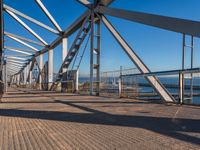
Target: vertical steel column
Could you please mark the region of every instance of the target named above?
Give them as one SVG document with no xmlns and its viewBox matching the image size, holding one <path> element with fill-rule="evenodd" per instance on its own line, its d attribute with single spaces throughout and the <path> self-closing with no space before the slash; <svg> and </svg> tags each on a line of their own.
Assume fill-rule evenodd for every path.
<svg viewBox="0 0 200 150">
<path fill-rule="evenodd" d="M 93 57 L 94 43 L 94 11 L 95 10 L 91 9 L 91 37 L 90 52 L 90 95 L 93 95 Z"/>
<path fill-rule="evenodd" d="M 26 79 L 27 71 L 27 67 L 25 67 L 24 70 L 24 85 L 26 85 Z"/>
<path fill-rule="evenodd" d="M 31 61 L 30 60 L 29 67 L 29 76 L 28 74 L 29 78 L 29 85 L 31 88 L 32 80 L 32 72 L 31 67 L 33 62 Z"/>
<path fill-rule="evenodd" d="M 5 85 L 4 87 L 5 83 L 4 85 L 5 81 L 5 62 L 3 62 L 2 71 L 2 86 L 3 84 L 2 89 L 2 93 L 5 92 Z"/>
<path fill-rule="evenodd" d="M 194 53 L 194 38 L 195 37 L 191 36 L 191 69 L 193 69 L 193 65 Z M 191 72 L 190 85 L 190 98 L 192 102 L 193 94 L 193 75 Z"/>
<path fill-rule="evenodd" d="M 76 74 L 75 86 L 75 90 L 78 94 L 79 88 L 79 71 L 77 69 Z"/>
<path fill-rule="evenodd" d="M 6 62 L 4 66 L 5 66 L 4 72 L 5 82 L 4 81 L 5 92 L 7 92 L 7 64 Z"/>
<path fill-rule="evenodd" d="M 100 94 L 100 50 L 101 46 L 100 48 L 101 36 L 101 22 L 100 17 L 96 23 L 97 27 L 97 34 L 96 32 L 97 36 L 96 34 L 97 40 L 97 44 L 96 55 L 97 59 L 96 72 L 96 81 L 97 79 L 96 84 L 97 84 L 96 87 L 97 85 L 96 89 L 97 87 L 96 91 L 97 89 L 96 94 L 98 97 Z"/>
<path fill-rule="evenodd" d="M 26 79 L 26 84 L 30 85 L 29 84 L 29 78 L 28 80 L 30 66 L 31 65 L 27 64 L 27 68 L 26 72 L 27 70 L 26 75 L 27 78 Z"/>
<path fill-rule="evenodd" d="M 120 66 L 120 75 L 118 83 L 119 81 L 118 85 L 119 85 L 118 89 L 119 87 L 119 95 L 120 99 L 122 95 L 121 96 L 122 92 L 122 66 Z"/>
<path fill-rule="evenodd" d="M 187 35 L 183 34 L 183 38 L 182 49 L 182 70 L 186 69 L 185 68 L 185 52 L 186 40 L 186 36 Z M 180 90 L 182 91 L 182 99 L 181 97 L 182 101 L 181 103 L 183 103 L 185 95 L 185 91 L 184 86 L 185 88 L 184 79 L 184 72 L 181 76 L 182 82 L 181 80 L 182 85 Z"/>
<path fill-rule="evenodd" d="M 179 73 L 179 101 L 181 105 L 183 102 L 184 95 L 183 94 L 183 90 L 184 88 L 183 87 L 183 82 L 184 84 L 183 80 L 184 82 L 183 78 L 183 76 L 184 78 L 183 73 Z"/>
<path fill-rule="evenodd" d="M 41 73 L 40 71 L 39 82 L 39 89 L 42 90 L 42 81 L 43 83 L 42 78 L 42 72 L 41 74 L 43 67 L 43 54 L 40 54 L 39 57 L 39 66 Z"/>
<path fill-rule="evenodd" d="M 62 41 L 62 61 L 63 63 L 67 55 L 68 51 L 68 39 L 67 38 L 63 38 Z M 63 68 L 63 73 L 67 71 L 67 69 L 65 68 Z"/>
<path fill-rule="evenodd" d="M 63 38 L 62 41 L 62 64 L 64 62 L 68 52 L 68 39 L 67 38 Z M 66 88 L 63 88 L 65 84 L 61 83 L 61 92 L 65 92 L 62 90 Z M 67 70 L 67 68 L 62 68 L 62 73 L 65 73 Z"/>
<path fill-rule="evenodd" d="M 53 49 L 52 49 L 48 51 L 48 90 L 50 90 L 53 80 Z"/>
<path fill-rule="evenodd" d="M 17 84 L 19 87 L 20 83 L 20 74 L 18 74 L 17 77 Z"/>
<path fill-rule="evenodd" d="M 3 79 L 3 62 L 4 64 L 3 60 L 4 62 L 3 58 L 3 54 L 4 42 L 4 32 L 3 34 L 4 30 L 4 23 L 3 8 L 3 0 L 0 0 L 0 94 L 2 94 L 4 89 L 3 86 L 4 88 Z"/>
<path fill-rule="evenodd" d="M 32 71 L 30 71 L 29 74 L 29 84 L 31 88 L 32 80 Z"/>
</svg>

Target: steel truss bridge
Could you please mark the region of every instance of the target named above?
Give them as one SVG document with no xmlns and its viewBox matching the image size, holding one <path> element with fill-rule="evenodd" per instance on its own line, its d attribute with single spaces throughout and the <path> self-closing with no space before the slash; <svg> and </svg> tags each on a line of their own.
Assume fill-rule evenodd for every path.
<svg viewBox="0 0 200 150">
<path fill-rule="evenodd" d="M 101 34 L 101 25 L 104 25 L 110 32 L 115 39 L 126 53 L 142 74 L 164 101 L 169 102 L 173 102 L 175 101 L 173 97 L 170 93 L 155 76 L 148 67 L 140 58 L 115 28 L 106 16 L 111 16 L 159 28 L 179 33 L 183 35 L 183 40 L 182 67 L 180 71 L 180 98 L 181 100 L 184 93 L 184 75 L 183 73 L 185 69 L 190 72 L 194 70 L 193 65 L 193 61 L 194 37 L 200 38 L 200 22 L 151 14 L 114 8 L 108 6 L 116 0 L 94 0 L 93 2 L 86 0 L 76 0 L 78 5 L 79 3 L 88 9 L 68 27 L 64 30 L 62 29 L 42 2 L 41 0 L 35 0 L 35 2 L 54 26 L 56 28 L 53 28 L 21 12 L 15 8 L 13 8 L 8 5 L 3 3 L 3 0 L 0 0 L 1 4 L 0 14 L 1 26 L 1 30 L 0 34 L 1 38 L 0 46 L 1 52 L 1 91 L 6 91 L 8 77 L 10 77 L 11 83 L 27 85 L 32 83 L 32 73 L 35 67 L 39 70 L 38 78 L 38 82 L 41 86 L 43 78 L 42 75 L 46 74 L 47 78 L 46 78 L 48 85 L 48 90 L 54 90 L 62 80 L 66 71 L 69 70 L 70 65 L 76 57 L 83 42 L 89 37 L 90 47 L 90 95 L 94 95 L 94 86 L 96 86 L 96 94 L 99 95 L 100 70 Z M 4 13 L 8 14 L 38 40 L 29 39 L 4 30 Z M 58 36 L 52 43 L 48 43 L 19 17 L 21 17 L 29 21 Z M 53 81 L 53 49 L 57 47 L 57 46 L 62 43 L 62 65 L 61 65 L 55 81 Z M 21 44 L 30 49 L 28 52 L 26 50 L 17 48 L 4 44 L 4 38 L 5 36 Z M 191 69 L 185 68 L 185 48 L 187 47 L 191 48 Z M 67 39 L 77 31 L 78 31 L 70 48 L 67 51 Z M 43 58 L 44 53 L 48 53 L 48 64 L 45 66 L 46 70 L 44 69 Z M 18 52 L 20 55 L 5 55 L 4 50 Z M 186 45 L 186 36 L 191 36 L 191 45 Z M 32 45 L 38 45 L 42 47 L 41 49 L 37 49 Z M 37 62 L 37 57 L 39 57 L 39 62 Z"/>
</svg>

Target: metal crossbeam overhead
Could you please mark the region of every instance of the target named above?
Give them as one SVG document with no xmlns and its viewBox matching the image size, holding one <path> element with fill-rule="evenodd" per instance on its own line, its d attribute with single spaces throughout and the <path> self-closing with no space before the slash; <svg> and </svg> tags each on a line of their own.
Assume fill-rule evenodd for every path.
<svg viewBox="0 0 200 150">
<path fill-rule="evenodd" d="M 7 60 L 7 62 L 12 62 L 22 64 L 26 64 L 28 62 L 21 61 L 11 60 Z"/>
<path fill-rule="evenodd" d="M 60 26 L 58 24 L 50 13 L 46 8 L 42 2 L 40 1 L 42 0 L 35 0 L 38 5 L 42 10 L 48 18 L 56 28 L 59 32 L 62 32 L 62 30 Z"/>
<path fill-rule="evenodd" d="M 63 35 L 59 37 L 54 41 L 53 40 L 52 44 L 47 47 L 44 48 L 40 51 L 35 54 L 32 58 L 33 60 L 35 57 L 39 57 L 38 56 L 47 52 L 51 49 L 53 49 L 61 43 L 63 38 L 68 37 L 78 30 L 81 26 L 84 20 L 90 13 L 90 11 L 87 11 L 84 13 L 76 20 L 64 31 Z"/>
<path fill-rule="evenodd" d="M 39 26 L 55 34 L 59 34 L 60 33 L 56 30 L 40 22 L 35 19 L 32 18 L 27 15 L 26 15 L 15 9 L 11 7 L 4 4 L 4 9 L 8 10 L 26 19 L 33 23 L 34 23 Z"/>
<path fill-rule="evenodd" d="M 14 72 L 14 74 L 18 72 L 13 70 L 9 68 L 8 67 L 8 72 L 9 74 L 13 74 Z"/>
<path fill-rule="evenodd" d="M 45 45 L 48 45 L 47 42 L 44 41 L 39 35 L 34 32 L 36 31 L 34 31 L 25 23 L 18 17 L 12 12 L 8 10 L 5 11 L 19 23 L 29 32 L 34 36 Z"/>
<path fill-rule="evenodd" d="M 33 50 L 21 48 L 14 47 L 6 46 L 4 47 L 6 48 L 10 49 L 8 48 L 16 49 L 21 51 L 33 53 Z"/>
<path fill-rule="evenodd" d="M 15 57 L 9 56 L 5 56 L 5 58 L 9 59 L 22 60 L 29 60 L 27 58 Z"/>
<path fill-rule="evenodd" d="M 5 35 L 8 37 L 14 40 L 19 43 L 23 44 L 24 46 L 28 47 L 33 50 L 37 52 L 38 50 L 38 49 L 23 41 L 17 38 L 10 35 Z"/>
<path fill-rule="evenodd" d="M 32 56 L 33 54 L 23 51 L 19 50 L 15 48 L 7 47 L 4 48 L 7 50 L 8 50 L 20 53 L 27 55 Z"/>
<path fill-rule="evenodd" d="M 8 72 L 10 72 L 10 74 L 16 73 L 18 72 L 13 70 L 9 68 L 8 67 Z"/>
<path fill-rule="evenodd" d="M 35 44 L 39 46 L 45 46 L 45 45 L 41 43 L 27 38 L 14 34 L 7 32 L 4 31 L 4 35 L 9 35 L 16 38 L 30 43 Z"/>
<path fill-rule="evenodd" d="M 87 0 L 76 0 L 82 4 L 87 5 L 92 4 Z"/>
<path fill-rule="evenodd" d="M 200 37 L 200 22 L 176 18 L 157 15 L 144 13 L 132 11 L 130 11 L 114 8 L 110 8 L 101 6 L 96 9 L 96 11 L 99 13 L 112 16 L 115 17 L 120 18 L 147 25 L 164 29 L 175 32 L 182 33 L 195 36 L 198 37 Z"/>
<path fill-rule="evenodd" d="M 18 66 L 10 65 L 12 64 L 8 64 L 6 65 L 12 68 L 16 68 L 21 69 L 23 67 Z"/>
<path fill-rule="evenodd" d="M 134 63 L 141 72 L 142 73 L 150 73 L 150 71 L 147 67 L 142 61 L 136 54 L 128 44 L 116 30 L 113 26 L 107 19 L 105 16 L 102 16 L 102 20 L 105 25 L 107 28 L 111 33 L 120 45 L 125 51 L 129 57 Z M 162 98 L 163 99 L 168 102 L 172 102 L 176 101 L 174 99 L 169 93 L 163 86 L 156 77 L 152 76 L 148 77 L 146 77 L 146 78 L 152 86 Z"/>
<path fill-rule="evenodd" d="M 12 62 L 8 62 L 8 64 L 15 66 L 23 67 L 25 65 L 23 64 L 19 64 Z"/>
<path fill-rule="evenodd" d="M 76 1 L 89 8 L 91 8 L 91 3 L 87 0 L 76 0 Z"/>
<path fill-rule="evenodd" d="M 11 76 L 11 74 L 15 74 L 19 71 L 17 70 L 15 70 L 11 68 L 9 68 L 7 66 L 7 73 L 8 71 Z"/>
<path fill-rule="evenodd" d="M 51 43 L 48 47 L 45 47 L 40 51 L 33 56 L 31 60 L 32 60 L 40 55 L 45 53 L 52 49 L 53 49 L 61 43 L 63 38 L 68 37 L 78 30 L 81 26 L 85 18 L 89 15 L 90 15 L 90 10 L 88 10 L 86 11 L 72 23 L 69 27 L 65 29 L 63 35 L 58 37 L 58 38 Z M 114 0 L 102 0 L 102 5 L 103 5 L 107 6 L 111 4 Z"/>
<path fill-rule="evenodd" d="M 106 6 L 107 6 L 114 2 L 115 1 L 117 0 L 100 0 L 100 4 Z"/>
<path fill-rule="evenodd" d="M 12 70 L 15 71 L 19 71 L 19 69 L 17 68 L 13 68 L 9 66 L 7 66 L 7 68 Z"/>
<path fill-rule="evenodd" d="M 13 68 L 16 68 L 21 69 L 23 67 L 21 66 L 17 66 L 10 64 L 7 65 Z"/>
<path fill-rule="evenodd" d="M 6 54 L 3 56 L 10 57 L 20 57 L 29 58 L 31 56 L 33 55 L 29 55 L 19 54 L 8 54 L 10 55 Z"/>
</svg>

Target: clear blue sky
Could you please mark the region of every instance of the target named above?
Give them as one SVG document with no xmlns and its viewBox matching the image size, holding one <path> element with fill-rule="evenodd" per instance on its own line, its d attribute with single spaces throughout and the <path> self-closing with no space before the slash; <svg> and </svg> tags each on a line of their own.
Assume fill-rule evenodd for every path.
<svg viewBox="0 0 200 150">
<path fill-rule="evenodd" d="M 136 23 L 108 16 L 109 19 L 134 50 L 152 71 L 157 71 L 173 69 L 180 69 L 181 67 L 182 35 L 180 34 Z M 200 21 L 200 0 L 116 0 L 110 7 L 120 8 L 124 9 L 150 13 L 199 21 Z M 118 44 L 104 26 L 102 26 L 101 60 L 101 71 L 119 69 L 120 66 L 129 67 L 134 67 L 134 64 L 129 59 Z M 86 10 L 85 8 L 74 0 L 43 0 L 43 2 L 48 9 L 62 28 L 64 30 L 82 13 Z M 20 11 L 52 27 L 53 27 L 50 22 L 35 3 L 34 0 L 4 0 L 5 4 L 15 8 Z M 36 39 L 32 36 L 7 14 L 5 14 L 5 30 L 9 32 L 21 35 L 29 38 Z M 44 39 L 49 43 L 53 41 L 56 37 L 56 36 L 45 30 L 23 19 L 33 29 Z M 54 71 L 56 73 L 61 63 L 61 46 L 58 46 L 54 51 Z M 81 66 L 81 73 L 89 73 L 89 50 L 88 48 Z M 199 39 L 195 39 L 195 67 L 199 67 L 200 63 L 200 48 Z M 6 46 L 24 47 L 23 46 L 6 38 Z M 73 40 L 74 35 L 69 38 L 69 48 Z M 47 59 L 47 54 L 45 54 L 45 62 Z M 189 62 L 189 56 L 186 60 Z M 189 55 L 189 49 L 187 53 Z"/>
</svg>

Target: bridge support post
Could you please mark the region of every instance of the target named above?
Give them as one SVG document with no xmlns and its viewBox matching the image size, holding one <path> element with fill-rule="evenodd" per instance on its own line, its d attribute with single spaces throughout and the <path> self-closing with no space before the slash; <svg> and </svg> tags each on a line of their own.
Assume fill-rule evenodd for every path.
<svg viewBox="0 0 200 150">
<path fill-rule="evenodd" d="M 101 33 L 101 22 L 100 17 L 96 23 L 97 27 L 96 35 L 97 41 L 96 39 L 97 43 L 96 46 L 97 44 L 97 46 L 95 50 L 96 58 L 97 58 L 96 61 L 96 67 L 95 65 L 96 73 L 96 85 L 97 83 L 96 88 L 97 88 L 96 91 L 96 95 L 99 96 L 100 94 L 100 49 L 101 35 L 100 37 Z"/>
<path fill-rule="evenodd" d="M 100 92 L 100 43 L 101 37 L 100 39 L 101 29 L 101 22 L 100 18 L 99 18 L 92 13 L 91 18 L 91 42 L 90 59 L 90 95 L 93 95 L 94 89 L 94 81 L 96 84 L 95 83 L 96 92 L 96 96 L 99 96 Z M 96 75 L 95 78 L 95 82 L 94 79 L 94 74 Z"/>
<path fill-rule="evenodd" d="M 4 68 L 4 91 L 7 92 L 7 83 L 8 85 L 7 80 L 7 63 L 5 63 Z"/>
<path fill-rule="evenodd" d="M 26 82 L 29 87 L 29 77 L 28 79 L 29 76 L 30 64 L 27 64 L 27 73 L 26 77 L 27 75 Z"/>
<path fill-rule="evenodd" d="M 40 54 L 39 57 L 39 69 L 40 67 L 39 71 L 40 69 L 39 82 L 39 89 L 42 90 L 42 72 L 41 74 L 43 67 L 43 54 Z"/>
<path fill-rule="evenodd" d="M 19 86 L 20 82 L 20 74 L 17 74 L 17 86 Z"/>
<path fill-rule="evenodd" d="M 49 49 L 48 56 L 48 90 L 50 90 L 53 80 L 53 49 L 51 49 L 50 51 Z"/>
<path fill-rule="evenodd" d="M 26 79 L 27 71 L 27 67 L 25 67 L 24 70 L 23 74 L 24 72 L 24 82 L 23 80 L 25 86 L 26 84 Z"/>
<path fill-rule="evenodd" d="M 90 51 L 90 95 L 93 95 L 93 57 L 94 43 L 94 12 L 95 11 L 91 10 L 91 36 Z"/>
<path fill-rule="evenodd" d="M 63 63 L 67 55 L 68 51 L 68 39 L 67 38 L 63 38 L 62 43 L 62 61 Z M 67 69 L 65 68 L 63 68 L 63 73 L 67 71 Z"/>
<path fill-rule="evenodd" d="M 184 96 L 184 74 L 183 73 L 179 73 L 179 100 L 180 104 L 183 104 Z"/>
<path fill-rule="evenodd" d="M 2 57 L 4 45 L 4 32 L 3 34 L 4 30 L 4 22 L 3 7 L 3 0 L 0 0 L 0 59 L 1 57 L 0 62 L 0 97 L 4 91 L 3 75 L 3 62 L 4 64 Z"/>
<path fill-rule="evenodd" d="M 62 63 L 63 63 L 67 55 L 68 51 L 68 39 L 67 38 L 63 38 L 62 41 Z M 60 88 L 61 92 L 65 92 L 66 88 L 65 90 L 64 85 L 61 81 L 60 86 L 62 87 Z M 64 74 L 67 70 L 68 69 L 64 67 L 63 69 L 62 67 L 62 73 Z"/>
<path fill-rule="evenodd" d="M 32 64 L 32 60 L 29 64 L 29 85 L 31 89 L 32 79 L 32 72 L 31 68 Z"/>
</svg>

